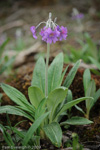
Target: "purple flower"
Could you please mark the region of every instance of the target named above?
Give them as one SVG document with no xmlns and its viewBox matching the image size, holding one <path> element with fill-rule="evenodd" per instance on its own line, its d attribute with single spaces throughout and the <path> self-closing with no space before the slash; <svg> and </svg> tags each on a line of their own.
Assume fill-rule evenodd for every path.
<svg viewBox="0 0 100 150">
<path fill-rule="evenodd" d="M 35 26 L 32 26 L 30 29 L 32 33 L 34 38 L 37 39 L 36 33 L 36 29 Z"/>
<path fill-rule="evenodd" d="M 43 27 L 43 29 L 41 29 L 40 35 L 42 36 L 42 40 L 46 42 L 46 35 L 45 37 L 46 31 L 46 27 Z"/>
<path fill-rule="evenodd" d="M 66 40 L 67 34 L 67 28 L 62 26 L 61 27 L 57 26 L 53 29 L 49 27 L 47 29 L 46 27 L 46 26 L 42 28 L 40 33 L 39 33 L 41 36 L 43 41 L 45 41 L 47 43 L 51 44 L 52 43 L 56 43 L 56 41 L 60 41 L 64 39 L 65 40 Z M 32 33 L 34 38 L 37 39 L 36 33 L 36 29 L 35 26 L 32 26 L 30 29 Z"/>
<path fill-rule="evenodd" d="M 74 20 L 76 19 L 80 19 L 84 18 L 84 14 L 82 13 L 72 16 L 73 21 Z"/>
<path fill-rule="evenodd" d="M 46 42 L 51 44 L 53 42 L 54 43 L 59 40 L 58 39 L 60 33 L 55 27 L 55 30 L 50 29 L 52 28 L 48 28 L 44 30 L 46 31 L 42 32 L 44 33 L 40 35 L 42 35 L 42 40 Z"/>
<path fill-rule="evenodd" d="M 61 32 L 61 30 L 59 26 L 59 25 L 55 28 L 60 32 Z"/>
<path fill-rule="evenodd" d="M 46 27 L 43 27 L 43 30 L 42 28 L 40 34 L 43 38 L 46 28 Z"/>
<path fill-rule="evenodd" d="M 58 25 L 57 28 L 57 29 L 60 33 L 59 37 L 59 41 L 64 40 L 62 39 L 66 40 L 67 34 L 68 32 L 66 27 L 61 26 L 61 29 Z"/>
</svg>

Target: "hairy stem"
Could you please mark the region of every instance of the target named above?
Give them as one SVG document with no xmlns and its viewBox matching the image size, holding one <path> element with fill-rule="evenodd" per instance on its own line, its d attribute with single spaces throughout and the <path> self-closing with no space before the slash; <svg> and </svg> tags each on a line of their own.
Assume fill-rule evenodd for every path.
<svg viewBox="0 0 100 150">
<path fill-rule="evenodd" d="M 47 49 L 46 62 L 45 75 L 45 95 L 47 98 L 48 94 L 48 71 L 49 57 L 50 49 L 50 45 L 51 44 L 47 43 Z"/>
</svg>

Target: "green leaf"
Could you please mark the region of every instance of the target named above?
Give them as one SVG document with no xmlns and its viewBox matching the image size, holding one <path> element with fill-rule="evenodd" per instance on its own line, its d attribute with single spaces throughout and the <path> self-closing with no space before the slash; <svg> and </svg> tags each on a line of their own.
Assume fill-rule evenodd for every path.
<svg viewBox="0 0 100 150">
<path fill-rule="evenodd" d="M 12 114 L 16 115 L 23 116 L 26 118 L 27 118 L 33 122 L 34 121 L 32 117 L 20 109 L 16 108 L 15 106 L 11 106 L 7 105 L 8 106 L 0 106 L 0 114 L 5 113 Z"/>
<path fill-rule="evenodd" d="M 75 76 L 81 61 L 79 61 L 81 60 L 77 61 L 73 67 L 68 74 L 64 82 L 63 86 L 64 86 L 68 88 L 69 88 Z"/>
<path fill-rule="evenodd" d="M 3 95 L 3 94 L 0 93 L 0 101 L 1 99 Z"/>
<path fill-rule="evenodd" d="M 91 72 L 96 75 L 100 76 L 100 71 L 99 70 L 91 69 L 90 70 Z"/>
<path fill-rule="evenodd" d="M 96 89 L 95 81 L 93 79 L 89 84 L 86 92 L 86 96 L 90 97 L 94 97 L 94 96 Z M 86 107 L 89 112 L 92 106 L 93 106 L 94 100 L 95 99 L 87 99 L 86 102 Z"/>
<path fill-rule="evenodd" d="M 68 90 L 67 98 L 66 96 L 67 102 L 66 103 L 70 102 L 70 100 L 71 102 L 73 98 L 71 90 Z"/>
<path fill-rule="evenodd" d="M 13 132 L 17 134 L 19 137 L 23 139 L 23 137 L 24 139 L 26 135 L 22 132 L 21 131 L 17 131 L 19 130 L 14 127 L 13 128 Z"/>
<path fill-rule="evenodd" d="M 86 56 L 88 49 L 89 46 L 86 44 L 85 45 L 83 44 L 81 51 L 80 49 L 81 53 L 81 59 L 83 56 L 83 59 L 85 55 Z"/>
<path fill-rule="evenodd" d="M 73 117 L 65 121 L 60 123 L 60 125 L 67 125 L 65 124 L 72 125 L 81 125 L 90 124 L 94 122 L 92 121 L 91 121 L 85 118 L 76 116 L 74 117 Z"/>
<path fill-rule="evenodd" d="M 2 102 L 2 96 L 4 95 L 0 93 L 0 106 Z"/>
<path fill-rule="evenodd" d="M 16 106 L 16 108 L 18 108 L 22 110 L 23 110 L 29 114 L 34 118 L 35 114 L 35 112 L 26 107 L 20 106 Z"/>
<path fill-rule="evenodd" d="M 83 82 L 85 95 L 86 97 L 86 92 L 89 84 L 91 80 L 91 76 L 90 71 L 91 70 L 87 69 L 84 71 L 83 78 Z"/>
<path fill-rule="evenodd" d="M 61 78 L 62 71 L 63 67 L 63 54 L 61 53 L 57 55 L 51 64 L 48 70 L 48 93 L 49 93 L 56 88 L 60 87 L 59 86 L 59 82 Z"/>
<path fill-rule="evenodd" d="M 13 56 L 13 57 L 9 59 L 6 63 L 4 63 L 0 69 L 0 74 L 1 74 L 11 65 L 12 65 L 15 59 L 15 56 Z"/>
<path fill-rule="evenodd" d="M 20 121 L 13 126 L 16 127 L 23 122 L 28 121 L 26 120 L 22 120 Z"/>
<path fill-rule="evenodd" d="M 45 133 L 47 136 L 56 147 L 60 147 L 61 145 L 62 135 L 62 131 L 60 125 L 56 122 L 52 122 L 52 123 L 44 126 L 43 129 L 45 132 Z"/>
<path fill-rule="evenodd" d="M 70 102 L 69 102 L 62 107 L 62 108 L 58 113 L 55 119 L 54 120 L 54 121 L 57 120 L 57 117 L 60 116 L 63 112 L 68 111 L 66 110 L 77 104 L 84 100 L 89 99 L 94 99 L 91 97 L 83 97 L 78 99 L 77 99 Z"/>
<path fill-rule="evenodd" d="M 94 97 L 93 105 L 90 107 L 94 107 L 93 106 L 96 102 L 100 96 L 100 89 L 98 89 L 94 95 L 93 99 Z"/>
<path fill-rule="evenodd" d="M 38 119 L 42 114 L 43 116 L 43 112 L 44 113 L 46 109 L 45 108 L 46 99 L 43 99 L 39 104 L 35 112 L 35 120 Z"/>
<path fill-rule="evenodd" d="M 12 101 L 19 105 L 27 108 L 33 111 L 35 111 L 34 107 L 31 105 L 30 104 L 24 95 L 19 91 L 15 88 L 9 85 L 3 83 L 2 82 L 1 87 L 3 90 Z"/>
<path fill-rule="evenodd" d="M 58 113 L 65 104 L 71 101 L 72 101 L 72 94 L 71 90 L 68 90 L 66 98 L 57 106 L 56 111 L 56 115 Z M 60 118 L 62 118 L 63 114 L 66 114 L 66 112 L 63 112 L 61 115 L 61 117 L 59 115 L 59 119 Z"/>
<path fill-rule="evenodd" d="M 95 59 L 89 56 L 89 60 L 95 65 L 96 65 L 96 66 L 100 71 L 100 63 Z"/>
<path fill-rule="evenodd" d="M 60 87 L 62 83 L 65 75 L 68 69 L 69 65 L 68 65 L 62 74 L 60 80 L 59 85 Z"/>
<path fill-rule="evenodd" d="M 70 59 L 68 55 L 69 54 L 64 54 L 64 62 L 65 64 L 70 63 Z"/>
<path fill-rule="evenodd" d="M 45 92 L 45 63 L 43 58 L 41 57 L 40 57 L 37 62 L 34 69 L 33 74 L 32 81 L 31 85 L 34 86 L 35 86 L 41 89 L 44 94 Z"/>
<path fill-rule="evenodd" d="M 68 89 L 64 87 L 60 87 L 56 89 L 49 94 L 47 100 L 47 107 L 50 112 L 51 110 L 50 116 L 50 120 L 53 121 L 54 115 L 54 111 L 55 113 L 56 108 L 58 105 L 60 103 L 64 100 L 67 94 Z"/>
<path fill-rule="evenodd" d="M 85 114 L 85 113 L 82 108 L 78 107 L 80 106 L 75 105 L 75 108 L 81 112 L 81 113 Z"/>
<path fill-rule="evenodd" d="M 26 146 L 29 141 L 33 135 L 34 133 L 40 125 L 42 122 L 47 116 L 50 112 L 48 112 L 46 113 L 41 116 L 36 120 L 35 121 L 29 129 L 25 137 L 22 142 L 22 145 L 25 146 Z"/>
<path fill-rule="evenodd" d="M 90 51 L 90 55 L 92 55 L 96 60 L 98 57 L 97 49 L 96 45 L 92 40 L 89 34 L 88 33 L 84 33 L 84 36 L 87 44 L 89 48 L 88 47 L 89 50 L 87 51 Z"/>
<path fill-rule="evenodd" d="M 1 46 L 0 44 L 0 60 L 5 47 L 9 41 L 9 39 L 5 40 L 2 44 Z"/>
<path fill-rule="evenodd" d="M 33 86 L 32 86 L 28 88 L 28 94 L 31 104 L 36 108 L 37 108 L 40 102 L 45 96 L 41 90 L 40 88 Z"/>
<path fill-rule="evenodd" d="M 10 135 L 6 130 L 4 126 L 0 124 L 0 129 L 3 134 L 3 136 L 5 140 L 9 147 L 10 146 L 15 146 L 15 145 Z M 15 150 L 14 147 L 13 150 Z"/>
</svg>

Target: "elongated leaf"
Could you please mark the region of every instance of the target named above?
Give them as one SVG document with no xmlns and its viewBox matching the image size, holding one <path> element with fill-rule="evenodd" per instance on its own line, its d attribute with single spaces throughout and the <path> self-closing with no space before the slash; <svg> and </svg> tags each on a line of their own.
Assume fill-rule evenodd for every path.
<svg viewBox="0 0 100 150">
<path fill-rule="evenodd" d="M 41 57 L 40 57 L 35 66 L 33 73 L 32 81 L 31 85 L 34 86 L 35 86 L 41 89 L 44 94 L 45 92 L 45 63 L 43 58 Z"/>
<path fill-rule="evenodd" d="M 58 113 L 62 108 L 65 104 L 71 101 L 72 101 L 72 94 L 71 90 L 68 89 L 67 96 L 66 97 L 60 105 L 58 105 L 55 113 L 56 114 L 55 117 Z M 59 122 L 63 116 L 68 115 L 66 110 L 65 112 L 64 112 L 58 117 L 57 121 Z M 70 109 L 71 109 L 71 108 L 70 107 Z"/>
<path fill-rule="evenodd" d="M 0 44 L 0 60 L 5 47 L 9 41 L 9 39 L 5 40 L 2 44 L 1 46 Z"/>
<path fill-rule="evenodd" d="M 63 86 L 67 87 L 68 88 L 71 84 L 75 76 L 81 61 L 79 61 L 81 60 L 77 61 L 73 67 L 68 74 L 64 82 Z"/>
<path fill-rule="evenodd" d="M 90 69 L 92 73 L 97 75 L 100 76 L 100 71 L 94 69 Z"/>
<path fill-rule="evenodd" d="M 40 88 L 33 86 L 28 88 L 28 93 L 30 101 L 35 108 L 37 108 L 42 99 L 45 97 L 43 93 Z"/>
<path fill-rule="evenodd" d="M 50 112 L 48 112 L 46 113 L 41 116 L 36 120 L 35 121 L 29 129 L 24 139 L 23 140 L 22 145 L 25 146 L 26 146 L 29 141 L 33 135 L 34 133 L 40 125 L 42 122 L 47 116 Z"/>
<path fill-rule="evenodd" d="M 95 94 L 94 96 L 94 100 L 92 105 L 91 106 L 92 108 L 93 106 L 96 102 L 100 96 L 100 89 L 98 89 Z"/>
<path fill-rule="evenodd" d="M 98 58 L 98 54 L 96 45 L 92 40 L 89 34 L 88 33 L 84 33 L 84 36 L 89 48 L 88 48 L 90 51 L 90 55 L 92 55 L 96 60 Z"/>
<path fill-rule="evenodd" d="M 39 103 L 38 107 L 35 112 L 35 120 L 38 119 L 42 114 L 43 116 L 43 114 L 45 111 L 45 107 L 46 99 L 44 99 Z"/>
<path fill-rule="evenodd" d="M 62 107 L 62 108 L 58 113 L 55 119 L 53 120 L 56 121 L 58 116 L 60 115 L 68 109 L 77 104 L 84 100 L 89 99 L 94 99 L 91 97 L 83 97 L 78 99 L 77 99 L 70 102 L 69 102 Z"/>
<path fill-rule="evenodd" d="M 8 60 L 0 69 L 0 74 L 2 74 L 11 64 L 12 66 L 13 61 L 14 63 L 15 57 L 14 55 L 13 57 Z"/>
<path fill-rule="evenodd" d="M 33 122 L 34 121 L 32 117 L 20 109 L 16 108 L 15 106 L 11 106 L 7 105 L 8 106 L 0 106 L 0 114 L 5 113 L 12 114 L 16 115 L 23 116 L 26 118 L 27 118 Z"/>
<path fill-rule="evenodd" d="M 59 82 L 61 77 L 63 66 L 63 54 L 61 53 L 57 55 L 51 64 L 48 70 L 48 93 L 49 93 L 56 88 L 60 87 L 59 86 Z"/>
<path fill-rule="evenodd" d="M 81 113 L 85 114 L 85 113 L 82 108 L 78 107 L 80 106 L 75 105 L 75 108 L 81 112 Z"/>
<path fill-rule="evenodd" d="M 65 75 L 68 69 L 69 65 L 68 65 L 62 74 L 60 80 L 59 85 L 60 87 L 62 83 Z"/>
<path fill-rule="evenodd" d="M 0 106 L 1 104 L 2 100 L 2 96 L 3 96 L 0 92 Z"/>
<path fill-rule="evenodd" d="M 5 140 L 9 147 L 10 146 L 15 146 L 15 145 L 10 135 L 6 130 L 4 126 L 0 124 L 0 129 L 3 134 Z M 14 147 L 13 150 L 15 150 Z"/>
<path fill-rule="evenodd" d="M 58 106 L 58 104 L 62 102 L 65 98 L 67 94 L 68 89 L 64 87 L 59 87 L 61 88 L 58 88 L 53 91 L 48 95 L 47 102 L 47 107 L 50 112 L 51 110 L 50 116 L 50 120 L 54 121 L 53 120 L 53 117 L 55 116 L 53 116 L 57 106 Z"/>
<path fill-rule="evenodd" d="M 44 129 L 45 133 L 47 136 L 56 147 L 60 147 L 61 145 L 62 135 L 62 131 L 60 125 L 56 122 L 52 122 L 52 123 L 45 126 L 44 125 L 43 131 Z"/>
<path fill-rule="evenodd" d="M 34 119 L 35 113 L 35 112 L 31 110 L 26 107 L 20 106 L 16 106 L 16 108 L 18 108 L 22 110 L 23 110 L 29 114 L 30 114 L 30 117 L 31 115 Z"/>
<path fill-rule="evenodd" d="M 23 122 L 28 121 L 26 120 L 21 120 L 21 121 L 15 124 L 14 127 L 16 127 Z"/>
<path fill-rule="evenodd" d="M 25 134 L 14 127 L 13 128 L 13 132 L 17 134 L 20 138 L 23 138 L 21 139 L 25 138 L 26 135 Z"/>
<path fill-rule="evenodd" d="M 66 98 L 57 106 L 55 114 L 57 114 L 61 109 L 64 105 L 65 104 L 70 101 L 72 101 L 72 94 L 71 90 L 68 90 Z M 65 111 L 63 114 L 66 113 Z M 62 113 L 61 116 L 63 116 Z M 61 118 L 61 117 L 60 116 L 60 118 Z"/>
<path fill-rule="evenodd" d="M 2 82 L 1 87 L 3 90 L 12 101 L 21 106 L 26 107 L 33 111 L 35 111 L 34 107 L 32 107 L 24 95 L 19 91 L 13 87 L 9 85 L 3 83 Z"/>
<path fill-rule="evenodd" d="M 91 57 L 89 57 L 89 59 L 95 66 L 96 64 L 96 66 L 100 71 L 100 63 L 95 59 Z"/>
<path fill-rule="evenodd" d="M 86 92 L 86 96 L 94 97 L 94 96 L 96 89 L 95 81 L 93 79 L 89 84 Z M 86 102 L 86 107 L 89 112 L 92 106 L 93 106 L 94 100 L 95 99 L 87 99 Z"/>
<path fill-rule="evenodd" d="M 85 56 L 86 56 L 88 49 L 88 45 L 86 44 L 87 45 L 83 45 L 81 51 L 81 58 Z"/>
<path fill-rule="evenodd" d="M 85 118 L 76 116 L 74 117 L 73 117 L 63 122 L 62 121 L 60 125 L 67 125 L 65 124 L 72 125 L 81 125 L 90 124 L 94 122 L 92 121 L 91 121 Z"/>
<path fill-rule="evenodd" d="M 71 90 L 68 90 L 68 93 L 66 99 L 67 97 L 67 102 L 66 103 L 70 102 L 74 99 L 73 98 Z"/>
<path fill-rule="evenodd" d="M 85 95 L 86 97 L 86 92 L 89 84 L 91 80 L 91 76 L 90 71 L 91 70 L 87 69 L 84 71 L 83 78 L 83 82 Z"/>
</svg>

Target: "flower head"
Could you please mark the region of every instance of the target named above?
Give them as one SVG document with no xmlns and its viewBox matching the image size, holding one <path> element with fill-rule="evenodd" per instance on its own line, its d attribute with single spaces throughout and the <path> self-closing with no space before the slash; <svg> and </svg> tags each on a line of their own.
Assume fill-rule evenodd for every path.
<svg viewBox="0 0 100 150">
<path fill-rule="evenodd" d="M 32 33 L 34 38 L 37 39 L 36 33 L 36 29 L 35 26 L 32 26 L 30 29 Z"/>
<path fill-rule="evenodd" d="M 60 40 L 60 41 L 64 39 L 65 40 L 66 40 L 67 34 L 67 28 L 62 26 L 60 27 L 54 22 L 56 22 L 56 18 L 53 22 L 51 18 L 51 13 L 49 13 L 49 20 L 48 18 L 47 22 L 42 22 L 36 27 L 34 26 L 33 25 L 30 29 L 32 33 L 34 38 L 37 39 L 36 33 L 36 29 L 40 26 L 40 24 L 45 23 L 46 25 L 42 28 L 44 29 L 41 29 L 40 35 L 42 36 L 42 40 L 46 42 L 52 44 L 50 43 L 55 43 L 55 42 Z"/>
<path fill-rule="evenodd" d="M 84 18 L 84 14 L 79 12 L 76 8 L 73 8 L 72 15 L 72 19 L 75 20 L 82 20 L 80 19 Z"/>
<path fill-rule="evenodd" d="M 43 37 L 42 35 L 42 40 L 46 41 L 46 42 L 51 44 L 53 42 L 54 44 L 57 40 L 58 42 L 59 33 L 60 35 L 59 31 L 55 30 L 57 29 L 53 30 L 51 28 L 47 28 L 45 31 Z"/>
<path fill-rule="evenodd" d="M 84 14 L 82 13 L 72 16 L 72 18 L 73 20 L 78 19 L 83 19 L 84 18 Z"/>
</svg>

